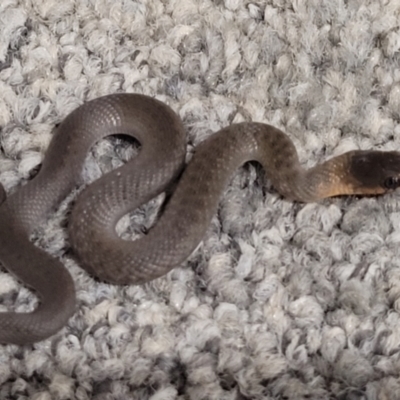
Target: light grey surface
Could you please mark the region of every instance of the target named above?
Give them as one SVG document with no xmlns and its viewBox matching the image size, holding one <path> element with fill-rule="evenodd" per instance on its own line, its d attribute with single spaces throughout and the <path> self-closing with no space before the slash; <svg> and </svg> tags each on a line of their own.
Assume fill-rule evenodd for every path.
<svg viewBox="0 0 400 400">
<path fill-rule="evenodd" d="M 61 259 L 74 277 L 78 292 L 78 312 L 61 334 L 32 348 L 0 347 L 0 398 L 69 399 L 126 399 L 180 399 L 309 398 L 400 399 L 399 371 L 400 324 L 399 215 L 398 194 L 377 199 L 336 199 L 305 206 L 284 201 L 275 194 L 265 194 L 261 172 L 252 166 L 240 170 L 227 190 L 205 240 L 187 264 L 149 285 L 123 288 L 96 283 L 66 254 L 68 247 L 65 228 L 66 204 L 40 231 L 38 244 Z M 399 5 L 395 2 L 349 2 L 311 1 L 283 2 L 199 1 L 152 2 L 63 1 L 19 2 L 1 1 L 0 94 L 1 153 L 0 178 L 8 191 L 25 180 L 42 159 L 51 136 L 52 127 L 85 100 L 120 90 L 155 95 L 169 104 L 182 116 L 190 138 L 189 149 L 222 126 L 243 120 L 265 121 L 284 129 L 294 141 L 306 166 L 353 148 L 399 149 Z M 88 159 L 85 177 L 88 182 L 129 156 L 132 150 L 119 143 L 102 142 Z M 34 297 L 5 273 L 0 274 L 0 296 L 3 309 L 29 310 L 34 306 Z M 133 237 L 153 222 L 159 201 L 155 201 L 119 224 L 126 237 Z"/>
</svg>

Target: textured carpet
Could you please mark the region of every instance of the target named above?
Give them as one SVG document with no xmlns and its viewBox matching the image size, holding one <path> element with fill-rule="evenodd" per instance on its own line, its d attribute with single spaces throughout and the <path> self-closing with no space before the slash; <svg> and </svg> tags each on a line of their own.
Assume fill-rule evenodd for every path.
<svg viewBox="0 0 400 400">
<path fill-rule="evenodd" d="M 36 235 L 36 243 L 63 261 L 77 282 L 78 310 L 63 331 L 48 340 L 29 347 L 0 346 L 0 399 L 77 399 L 228 400 L 261 399 L 400 399 L 400 194 L 375 198 L 338 198 L 308 205 L 288 203 L 273 191 L 257 165 L 247 165 L 236 173 L 202 244 L 186 263 L 164 277 L 141 287 L 117 287 L 96 282 L 81 269 L 70 254 L 65 227 L 72 201 L 66 202 Z M 113 92 L 136 92 L 155 96 L 171 105 L 180 114 L 188 131 L 188 151 L 214 131 L 231 123 L 248 120 L 268 122 L 286 131 L 297 145 L 302 162 L 308 166 L 353 148 L 400 149 L 400 6 L 398 0 L 274 0 L 270 1 L 210 0 L 1 0 L 0 5 L 0 116 L 1 136 L 0 179 L 9 193 L 29 179 L 45 154 L 54 125 L 84 101 Z M 132 146 L 118 138 L 100 142 L 88 157 L 84 173 L 88 183 L 133 155 Z M 32 310 L 36 297 L 4 271 L 0 270 L 0 309 Z M 124 238 L 136 238 L 151 227 L 162 199 L 157 199 L 122 220 L 118 227 Z"/>
</svg>

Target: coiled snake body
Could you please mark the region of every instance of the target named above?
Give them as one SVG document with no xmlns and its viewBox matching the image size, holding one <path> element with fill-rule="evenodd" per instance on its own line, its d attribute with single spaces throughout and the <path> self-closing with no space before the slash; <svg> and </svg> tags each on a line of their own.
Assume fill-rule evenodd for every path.
<svg viewBox="0 0 400 400">
<path fill-rule="evenodd" d="M 244 123 L 232 125 L 216 133 L 199 145 L 192 159 L 180 177 L 179 182 L 159 220 L 146 236 L 134 242 L 122 240 L 115 232 L 115 225 L 122 216 L 165 190 L 181 174 L 185 156 L 185 133 L 180 119 L 168 106 L 152 98 L 134 94 L 115 94 L 92 100 L 72 112 L 57 128 L 38 175 L 5 199 L 4 190 L 0 187 L 0 262 L 22 282 L 33 289 L 39 297 L 39 306 L 31 313 L 0 312 L 0 343 L 27 344 L 42 340 L 52 335 L 65 325 L 75 310 L 75 291 L 71 276 L 60 262 L 32 244 L 29 237 L 32 232 L 73 188 L 80 183 L 82 166 L 90 147 L 101 138 L 113 134 L 125 134 L 135 137 L 142 145 L 139 155 L 123 166 L 103 176 L 81 192 L 73 209 L 69 226 L 71 245 L 82 266 L 99 279 L 118 284 L 139 284 L 161 276 L 183 262 L 199 244 L 218 205 L 219 198 L 235 170 L 245 162 L 253 160 L 261 163 L 276 190 L 288 199 L 304 202 L 312 202 L 326 197 L 344 194 L 382 194 L 399 186 L 400 166 L 400 152 L 351 151 L 308 170 L 301 168 L 294 144 L 283 132 L 269 125 L 258 123 Z"/>
</svg>

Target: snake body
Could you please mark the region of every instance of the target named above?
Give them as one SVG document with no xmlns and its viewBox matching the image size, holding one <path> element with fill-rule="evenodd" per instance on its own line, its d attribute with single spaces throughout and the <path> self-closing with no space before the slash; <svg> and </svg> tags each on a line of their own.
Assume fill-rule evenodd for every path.
<svg viewBox="0 0 400 400">
<path fill-rule="evenodd" d="M 183 169 L 186 147 L 185 132 L 181 120 L 167 105 L 149 97 L 136 94 L 114 94 L 89 101 L 71 113 L 57 128 L 38 175 L 6 198 L 0 185 L 0 262 L 23 283 L 33 289 L 39 297 L 39 306 L 32 313 L 0 312 L 0 343 L 29 344 L 51 336 L 64 326 L 75 311 L 75 291 L 72 278 L 62 263 L 31 243 L 30 235 L 49 215 L 74 187 L 80 184 L 83 163 L 90 148 L 99 139 L 112 134 L 126 134 L 140 141 L 141 150 L 138 156 L 91 184 L 80 193 L 72 212 L 69 228 L 71 246 L 81 265 L 91 274 L 101 280 L 118 284 L 140 284 L 161 276 L 183 262 L 200 243 L 218 206 L 219 199 L 236 169 L 248 161 L 257 161 L 262 165 L 276 190 L 288 199 L 304 202 L 312 202 L 326 197 L 344 194 L 382 194 L 399 186 L 400 154 L 396 152 L 356 151 L 346 153 L 307 170 L 300 165 L 295 147 L 287 135 L 272 126 L 260 123 L 245 123 L 235 124 L 221 130 L 200 144 L 188 165 Z M 147 235 L 134 242 L 122 240 L 115 232 L 116 223 L 124 215 L 167 189 L 179 176 L 179 181 L 160 218 Z"/>
</svg>

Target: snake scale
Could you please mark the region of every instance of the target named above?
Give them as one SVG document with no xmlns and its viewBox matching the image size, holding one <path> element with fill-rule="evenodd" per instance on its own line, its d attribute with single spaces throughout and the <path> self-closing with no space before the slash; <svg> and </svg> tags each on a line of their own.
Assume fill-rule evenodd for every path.
<svg viewBox="0 0 400 400">
<path fill-rule="evenodd" d="M 400 183 L 400 152 L 350 151 L 307 170 L 300 165 L 295 146 L 287 135 L 270 125 L 248 122 L 230 125 L 201 142 L 188 165 L 184 166 L 186 147 L 186 135 L 180 118 L 165 104 L 155 99 L 139 94 L 114 94 L 92 100 L 73 111 L 56 129 L 39 172 L 35 177 L 6 198 L 4 189 L 0 186 L 0 263 L 39 296 L 39 305 L 32 313 L 0 312 L 0 343 L 29 344 L 48 338 L 62 328 L 75 311 L 75 292 L 73 280 L 63 264 L 32 243 L 29 236 L 73 189 L 82 183 L 81 173 L 87 153 L 96 141 L 108 135 L 123 134 L 135 137 L 141 144 L 140 154 L 124 165 L 106 174 L 83 190 L 78 196 L 69 221 L 69 235 L 72 249 L 82 267 L 98 279 L 117 284 L 140 284 L 161 276 L 185 261 L 201 241 L 218 206 L 219 199 L 236 169 L 248 161 L 255 161 L 261 164 L 276 190 L 287 199 L 303 202 L 313 202 L 331 196 L 351 194 L 370 195 L 382 194 L 397 188 Z M 147 235 L 136 241 L 124 241 L 115 232 L 116 223 L 122 216 L 163 192 L 178 179 L 179 180 L 160 218 Z"/>
</svg>

